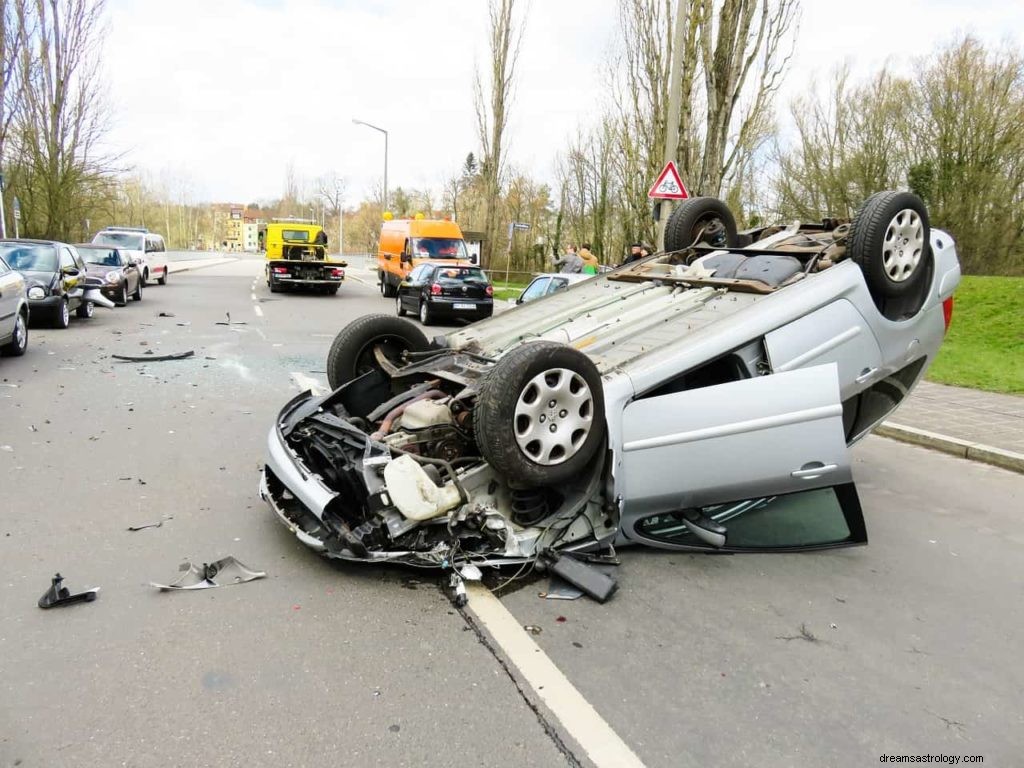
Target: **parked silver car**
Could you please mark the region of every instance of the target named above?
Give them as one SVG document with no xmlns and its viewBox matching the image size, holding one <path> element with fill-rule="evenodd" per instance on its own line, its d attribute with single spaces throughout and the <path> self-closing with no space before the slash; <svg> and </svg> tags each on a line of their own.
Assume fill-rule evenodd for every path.
<svg viewBox="0 0 1024 768">
<path fill-rule="evenodd" d="M 260 494 L 301 541 L 327 556 L 361 562 L 393 562 L 430 567 L 512 564 L 635 543 L 680 550 L 791 551 L 866 543 L 866 534 L 847 449 L 900 405 L 941 347 L 961 271 L 951 236 L 931 228 L 922 201 L 909 193 L 885 192 L 868 199 L 851 222 L 794 223 L 738 232 L 729 210 L 718 200 L 697 197 L 677 208 L 668 224 L 665 251 L 430 341 L 410 322 L 384 315 L 363 316 L 338 333 L 327 360 L 332 393 L 319 397 L 304 392 L 286 405 L 270 432 Z"/>
<path fill-rule="evenodd" d="M 0 256 L 0 353 L 13 356 L 21 356 L 26 352 L 28 342 L 29 306 L 26 282 L 21 273 L 15 270 Z"/>
</svg>

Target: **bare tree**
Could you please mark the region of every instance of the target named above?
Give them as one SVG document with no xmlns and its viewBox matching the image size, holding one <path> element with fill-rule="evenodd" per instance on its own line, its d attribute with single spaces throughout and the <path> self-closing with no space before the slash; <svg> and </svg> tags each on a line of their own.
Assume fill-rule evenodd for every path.
<svg viewBox="0 0 1024 768">
<path fill-rule="evenodd" d="M 18 114 L 23 103 L 24 94 L 22 76 L 21 53 L 29 32 L 28 26 L 29 22 L 25 0 L 0 0 L 0 168 L 5 158 L 6 140 L 13 121 Z"/>
<path fill-rule="evenodd" d="M 485 235 L 483 263 L 491 267 L 500 226 L 500 208 L 508 112 L 512 97 L 516 65 L 521 44 L 523 28 L 513 16 L 517 0 L 489 0 L 490 35 L 489 39 L 490 69 L 486 80 L 477 72 L 474 91 L 478 133 L 483 151 L 481 174 L 484 186 L 485 222 L 484 231 Z"/>
</svg>

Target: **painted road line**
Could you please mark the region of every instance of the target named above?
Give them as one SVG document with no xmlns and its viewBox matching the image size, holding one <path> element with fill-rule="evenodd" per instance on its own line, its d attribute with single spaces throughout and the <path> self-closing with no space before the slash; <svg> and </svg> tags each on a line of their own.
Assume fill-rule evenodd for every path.
<svg viewBox="0 0 1024 768">
<path fill-rule="evenodd" d="M 263 312 L 262 308 L 258 305 L 255 305 L 253 308 L 257 316 L 263 317 Z"/>
<path fill-rule="evenodd" d="M 251 299 L 252 301 L 256 301 L 257 299 L 257 297 L 254 291 L 253 289 L 253 292 L 251 294 Z M 254 290 L 255 286 L 253 286 L 253 288 Z"/>
<path fill-rule="evenodd" d="M 572 684 L 528 634 L 502 603 L 485 586 L 478 584 L 467 584 L 469 599 L 467 607 L 490 634 L 535 693 L 558 719 L 566 731 L 580 744 L 594 764 L 600 768 L 644 768 L 641 760 Z"/>
<path fill-rule="evenodd" d="M 295 384 L 301 389 L 311 391 L 314 396 L 319 396 L 327 393 L 329 390 L 321 381 L 302 372 L 291 372 L 290 376 Z"/>
<path fill-rule="evenodd" d="M 350 273 L 348 276 L 349 278 L 358 282 L 365 285 L 368 284 L 363 279 L 355 275 Z"/>
</svg>

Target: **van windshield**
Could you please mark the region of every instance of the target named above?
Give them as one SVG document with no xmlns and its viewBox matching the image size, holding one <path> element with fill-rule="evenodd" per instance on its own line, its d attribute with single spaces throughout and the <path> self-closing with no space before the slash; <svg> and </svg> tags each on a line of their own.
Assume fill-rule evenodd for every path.
<svg viewBox="0 0 1024 768">
<path fill-rule="evenodd" d="M 414 238 L 412 246 L 414 258 L 467 259 L 468 256 L 464 241 L 456 238 Z"/>
<path fill-rule="evenodd" d="M 104 231 L 96 234 L 93 240 L 93 244 L 98 244 L 122 248 L 127 250 L 144 251 L 144 247 L 145 239 L 143 234 L 139 233 L 116 232 Z"/>
</svg>

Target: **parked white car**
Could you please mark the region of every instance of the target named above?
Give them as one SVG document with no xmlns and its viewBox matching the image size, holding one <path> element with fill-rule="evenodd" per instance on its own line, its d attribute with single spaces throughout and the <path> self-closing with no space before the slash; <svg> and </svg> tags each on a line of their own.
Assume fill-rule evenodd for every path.
<svg viewBox="0 0 1024 768">
<path fill-rule="evenodd" d="M 146 228 L 121 227 L 111 226 L 100 231 L 93 238 L 92 243 L 116 248 L 139 269 L 144 285 L 155 279 L 159 285 L 166 285 L 169 274 L 165 242 L 161 235 L 149 232 Z"/>
</svg>

